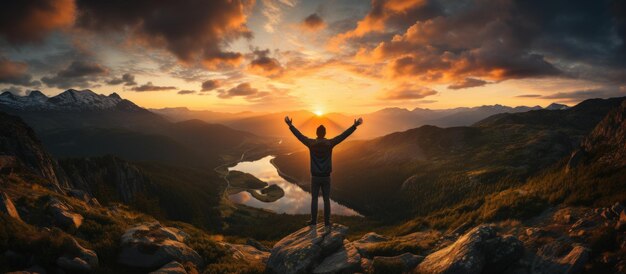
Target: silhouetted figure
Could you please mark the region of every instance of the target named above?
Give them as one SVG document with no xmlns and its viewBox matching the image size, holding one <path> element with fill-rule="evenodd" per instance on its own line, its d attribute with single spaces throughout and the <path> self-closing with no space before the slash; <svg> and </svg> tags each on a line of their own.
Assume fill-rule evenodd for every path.
<svg viewBox="0 0 626 274">
<path fill-rule="evenodd" d="M 355 120 L 353 125 L 341 134 L 331 139 L 325 139 L 326 129 L 322 124 L 316 130 L 317 138 L 312 139 L 305 136 L 292 125 L 292 120 L 286 115 L 285 120 L 294 135 L 306 146 L 309 148 L 310 154 L 311 188 L 311 219 L 307 225 L 316 225 L 319 189 L 321 188 L 323 196 L 324 206 L 324 220 L 326 226 L 330 226 L 330 181 L 330 177 L 332 170 L 332 148 L 344 140 L 355 131 L 358 126 L 362 124 L 363 120 L 362 118 Z"/>
</svg>

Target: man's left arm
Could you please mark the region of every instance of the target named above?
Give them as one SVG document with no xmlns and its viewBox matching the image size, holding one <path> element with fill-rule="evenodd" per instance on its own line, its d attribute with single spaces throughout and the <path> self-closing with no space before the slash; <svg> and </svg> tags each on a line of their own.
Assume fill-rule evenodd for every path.
<svg viewBox="0 0 626 274">
<path fill-rule="evenodd" d="M 363 123 L 363 119 L 362 118 L 358 118 L 360 119 L 354 121 L 354 124 L 342 133 L 339 135 L 335 137 L 330 140 L 333 145 L 333 146 L 337 145 L 343 141 L 353 133 L 357 128 L 357 127 Z"/>
</svg>

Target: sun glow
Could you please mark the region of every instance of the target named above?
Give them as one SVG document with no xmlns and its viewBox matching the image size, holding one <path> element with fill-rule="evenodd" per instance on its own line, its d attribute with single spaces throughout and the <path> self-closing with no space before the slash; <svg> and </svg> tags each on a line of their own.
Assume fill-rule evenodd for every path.
<svg viewBox="0 0 626 274">
<path fill-rule="evenodd" d="M 315 110 L 313 113 L 318 116 L 321 116 L 325 113 L 321 110 Z"/>
</svg>

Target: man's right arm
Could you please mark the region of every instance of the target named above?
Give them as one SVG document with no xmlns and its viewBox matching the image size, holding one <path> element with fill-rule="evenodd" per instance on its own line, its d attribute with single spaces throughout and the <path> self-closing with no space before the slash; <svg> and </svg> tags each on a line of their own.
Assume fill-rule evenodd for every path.
<svg viewBox="0 0 626 274">
<path fill-rule="evenodd" d="M 306 146 L 309 146 L 311 139 L 304 136 L 294 125 L 293 127 L 292 121 L 289 117 L 285 117 L 285 121 L 289 126 L 290 131 L 293 133 L 296 138 Z"/>
</svg>

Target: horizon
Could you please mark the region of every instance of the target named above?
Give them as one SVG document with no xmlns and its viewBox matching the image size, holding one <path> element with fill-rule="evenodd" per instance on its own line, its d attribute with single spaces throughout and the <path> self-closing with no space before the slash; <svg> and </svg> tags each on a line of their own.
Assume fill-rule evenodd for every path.
<svg viewBox="0 0 626 274">
<path fill-rule="evenodd" d="M 444 109 L 488 105 L 530 106 L 557 103 L 572 105 L 587 99 L 626 96 L 624 17 L 616 3 L 609 1 L 544 3 L 492 2 L 469 1 L 461 3 L 438 1 L 348 1 L 247 0 L 192 2 L 174 5 L 158 2 L 147 2 L 123 7 L 114 2 L 101 5 L 79 0 L 49 0 L 49 5 L 22 3 L 5 4 L 2 22 L 13 27 L 0 28 L 0 90 L 21 94 L 37 88 L 50 97 L 69 88 L 81 89 L 88 88 L 98 93 L 114 92 L 146 108 L 185 107 L 192 109 L 225 112 L 288 110 L 305 109 L 309 111 L 364 113 L 388 107 Z M 525 18 L 523 24 L 514 18 Z"/>
</svg>

